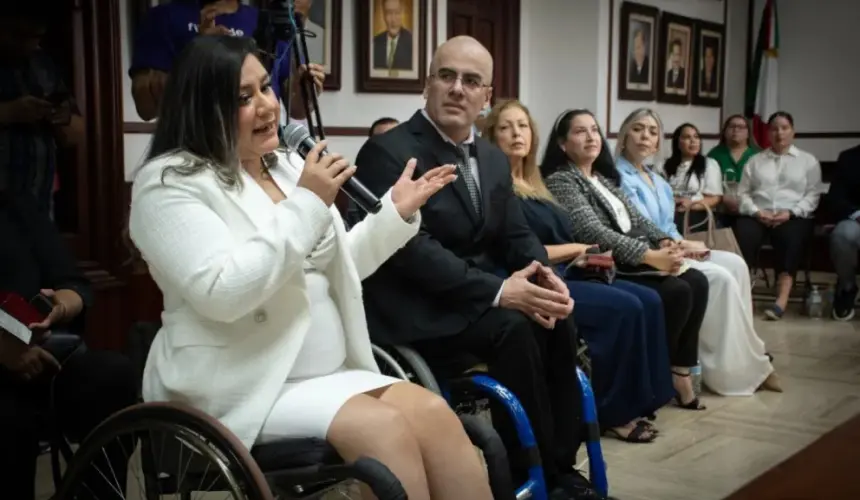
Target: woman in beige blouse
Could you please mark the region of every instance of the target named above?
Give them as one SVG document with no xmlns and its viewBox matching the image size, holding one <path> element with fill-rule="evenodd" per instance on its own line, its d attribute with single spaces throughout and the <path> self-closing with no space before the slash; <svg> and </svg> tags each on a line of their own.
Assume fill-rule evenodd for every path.
<svg viewBox="0 0 860 500">
<path fill-rule="evenodd" d="M 789 113 L 781 111 L 773 114 L 768 121 L 771 147 L 753 156 L 746 165 L 738 190 L 740 216 L 737 221 L 734 230 L 740 247 L 747 264 L 752 267 L 756 265 L 760 248 L 767 237 L 774 249 L 774 267 L 778 277 L 777 301 L 764 312 L 768 319 L 777 320 L 782 317 L 793 285 L 796 272 L 803 259 L 812 233 L 814 213 L 818 206 L 821 187 L 821 171 L 819 163 L 815 157 L 793 145 L 795 131 L 793 118 Z"/>
</svg>

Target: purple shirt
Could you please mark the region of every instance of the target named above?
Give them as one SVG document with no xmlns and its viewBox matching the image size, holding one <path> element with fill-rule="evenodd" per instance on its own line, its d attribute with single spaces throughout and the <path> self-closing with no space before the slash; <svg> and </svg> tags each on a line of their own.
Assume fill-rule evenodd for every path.
<svg viewBox="0 0 860 500">
<path fill-rule="evenodd" d="M 133 76 L 137 71 L 148 69 L 170 72 L 176 57 L 193 38 L 198 35 L 201 9 L 198 2 L 175 1 L 170 3 L 153 7 L 149 10 L 145 19 L 138 26 L 129 75 Z M 225 26 L 235 36 L 253 37 L 258 21 L 258 8 L 241 4 L 235 13 L 215 17 L 215 24 Z M 284 56 L 279 67 L 271 71 L 280 83 L 290 74 L 290 58 Z M 275 94 L 280 95 L 280 85 L 274 85 Z M 285 44 L 279 42 L 279 53 Z"/>
</svg>

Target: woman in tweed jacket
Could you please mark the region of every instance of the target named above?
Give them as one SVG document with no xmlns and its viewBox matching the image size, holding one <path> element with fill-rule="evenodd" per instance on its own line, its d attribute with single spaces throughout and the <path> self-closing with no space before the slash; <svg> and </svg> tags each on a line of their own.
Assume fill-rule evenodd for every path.
<svg viewBox="0 0 860 500">
<path fill-rule="evenodd" d="M 708 281 L 702 273 L 691 268 L 675 276 L 683 262 L 683 255 L 670 245 L 673 240 L 640 214 L 619 188 L 619 175 L 593 115 L 585 110 L 571 110 L 564 113 L 557 119 L 549 138 L 541 169 L 546 177 L 547 188 L 569 216 L 576 241 L 598 244 L 602 250 L 611 250 L 618 264 L 628 267 L 644 265 L 644 269 L 663 271 L 667 274 L 630 275 L 625 278 L 653 289 L 659 293 L 663 302 L 674 386 L 677 392 L 676 403 L 684 409 L 705 410 L 696 396 L 690 378 L 690 369 L 697 364 L 699 330 L 702 323 L 708 299 Z M 647 143 L 647 133 L 637 147 L 653 147 Z"/>
</svg>

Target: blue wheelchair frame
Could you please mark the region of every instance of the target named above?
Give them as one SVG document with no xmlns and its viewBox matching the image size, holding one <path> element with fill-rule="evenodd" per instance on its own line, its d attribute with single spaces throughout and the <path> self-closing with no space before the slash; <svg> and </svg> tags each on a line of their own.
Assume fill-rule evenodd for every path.
<svg viewBox="0 0 860 500">
<path fill-rule="evenodd" d="M 513 393 L 494 379 L 484 374 L 474 374 L 461 379 L 456 379 L 442 385 L 442 393 L 446 400 L 453 402 L 451 391 L 453 387 L 465 383 L 480 392 L 496 400 L 504 406 L 513 420 L 520 444 L 529 458 L 528 480 L 515 491 L 517 499 L 530 498 L 536 500 L 548 500 L 548 493 L 535 437 L 529 419 L 519 401 Z M 605 464 L 602 452 L 595 400 L 589 379 L 581 369 L 577 368 L 578 379 L 583 395 L 583 419 L 587 429 L 586 448 L 589 459 L 589 477 L 595 489 L 603 495 L 608 495 L 608 483 Z"/>
</svg>

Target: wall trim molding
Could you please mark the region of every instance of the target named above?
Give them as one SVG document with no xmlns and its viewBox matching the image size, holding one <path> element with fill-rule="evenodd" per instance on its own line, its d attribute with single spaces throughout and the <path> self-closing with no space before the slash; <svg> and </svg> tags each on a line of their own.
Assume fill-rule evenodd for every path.
<svg viewBox="0 0 860 500">
<path fill-rule="evenodd" d="M 860 139 L 860 131 L 846 131 L 842 132 L 836 131 L 827 131 L 823 132 L 795 132 L 795 139 L 817 140 L 824 139 Z M 720 140 L 720 134 L 709 133 L 700 135 L 701 140 Z M 619 133 L 615 132 L 611 132 L 606 135 L 607 139 L 617 139 Z M 664 138 L 671 140 L 673 133 L 665 133 Z"/>
<path fill-rule="evenodd" d="M 367 137 L 369 129 L 369 127 L 339 126 L 325 126 L 325 132 L 326 136 L 346 137 Z M 155 122 L 123 122 L 123 133 L 128 134 L 152 134 L 155 130 Z"/>
</svg>

